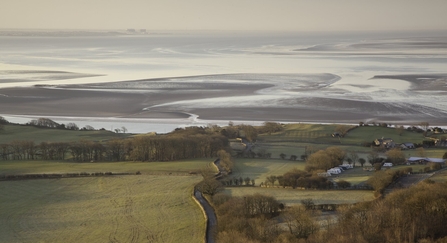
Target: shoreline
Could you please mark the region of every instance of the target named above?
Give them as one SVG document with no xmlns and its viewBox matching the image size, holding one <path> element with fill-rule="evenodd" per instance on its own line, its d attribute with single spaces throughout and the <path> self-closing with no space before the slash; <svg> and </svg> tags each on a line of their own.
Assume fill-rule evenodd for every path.
<svg viewBox="0 0 447 243">
<path fill-rule="evenodd" d="M 316 124 L 327 125 L 331 124 L 356 126 L 361 122 L 372 124 L 373 121 L 359 120 L 358 122 L 346 121 L 312 120 L 290 121 L 268 120 L 226 120 L 204 119 L 200 119 L 198 115 L 190 113 L 188 118 L 130 118 L 108 117 L 71 117 L 49 116 L 10 115 L 7 114 L 2 116 L 11 123 L 22 125 L 33 119 L 43 118 L 47 118 L 59 123 L 66 124 L 71 122 L 77 124 L 81 128 L 87 125 L 93 126 L 97 130 L 102 128 L 113 131 L 113 128 L 127 127 L 128 133 L 134 133 L 138 134 L 155 132 L 158 133 L 168 133 L 177 128 L 182 128 L 190 126 L 200 126 L 217 125 L 222 127 L 227 126 L 231 122 L 236 125 L 246 125 L 261 126 L 265 122 L 275 122 L 283 124 Z M 390 126 L 402 125 L 403 127 L 416 126 L 422 121 L 394 122 L 396 121 L 377 121 L 376 124 L 381 123 L 386 123 Z M 430 123 L 430 127 L 436 127 L 447 128 L 447 124 L 436 123 L 434 124 Z"/>
<path fill-rule="evenodd" d="M 447 102 L 443 95 L 436 95 L 432 92 L 440 93 L 439 89 L 433 90 L 434 87 L 440 87 L 447 75 L 415 75 L 373 76 L 377 78 L 412 79 L 412 84 L 417 83 L 419 88 L 416 92 L 412 89 L 390 90 L 377 86 L 378 91 L 368 92 L 351 92 L 343 86 L 353 84 L 339 81 L 347 81 L 334 74 L 323 73 L 317 74 L 278 74 L 247 73 L 243 74 L 225 74 L 205 75 L 87 84 L 63 84 L 52 86 L 39 85 L 30 87 L 0 88 L 0 116 L 8 116 L 25 123 L 32 119 L 42 117 L 76 123 L 81 126 L 90 125 L 97 129 L 129 125 L 128 131 L 148 132 L 152 131 L 167 132 L 178 127 L 193 126 L 207 126 L 208 124 L 225 125 L 230 121 L 240 124 L 261 124 L 267 121 L 286 123 L 337 124 L 357 124 L 361 122 L 372 122 L 399 125 L 413 125 L 423 122 L 445 127 L 447 118 Z M 375 85 L 371 79 L 367 84 L 360 81 L 358 85 Z M 430 101 L 436 97 L 436 102 Z"/>
</svg>

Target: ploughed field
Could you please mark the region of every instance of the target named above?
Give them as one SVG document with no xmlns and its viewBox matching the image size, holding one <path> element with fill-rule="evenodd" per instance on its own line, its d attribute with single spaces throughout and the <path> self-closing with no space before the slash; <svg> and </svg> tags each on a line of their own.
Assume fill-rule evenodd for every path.
<svg viewBox="0 0 447 243">
<path fill-rule="evenodd" d="M 201 176 L 133 175 L 126 176 L 96 177 L 58 179 L 23 180 L 15 181 L 0 181 L 0 190 L 3 194 L 0 198 L 0 242 L 200 242 L 204 240 L 205 221 L 201 210 L 193 200 L 191 196 L 193 186 L 201 180 Z"/>
</svg>

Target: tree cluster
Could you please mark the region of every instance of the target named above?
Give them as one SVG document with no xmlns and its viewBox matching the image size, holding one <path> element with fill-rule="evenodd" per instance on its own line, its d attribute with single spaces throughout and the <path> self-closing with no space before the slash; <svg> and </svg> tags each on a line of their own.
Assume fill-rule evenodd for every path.
<svg viewBox="0 0 447 243">
<path fill-rule="evenodd" d="M 230 153 L 222 149 L 217 152 L 217 155 L 219 159 L 219 166 L 221 166 L 227 173 L 231 173 L 232 171 L 233 165 L 233 161 Z"/>
<path fill-rule="evenodd" d="M 313 189 L 328 189 L 333 188 L 333 183 L 331 182 L 325 177 L 318 176 L 318 175 L 296 169 L 293 169 L 280 176 L 274 176 L 274 175 L 267 177 L 266 181 L 262 183 L 261 187 L 262 186 L 275 186 L 275 182 L 278 182 L 278 185 L 284 188 L 287 187 L 295 188 L 300 187 L 298 188 Z"/>
<path fill-rule="evenodd" d="M 386 152 L 387 160 L 387 161 L 391 162 L 395 165 L 399 164 L 403 164 L 406 160 L 405 154 L 402 152 L 400 148 L 395 148 Z"/>
<path fill-rule="evenodd" d="M 234 125 L 231 121 L 228 126 L 223 128 L 216 126 L 217 125 L 212 126 L 214 130 L 219 132 L 228 138 L 232 139 L 240 137 L 245 139 L 250 142 L 255 142 L 259 134 L 265 134 L 265 133 L 269 134 L 281 131 L 284 128 L 281 124 L 273 122 L 266 122 L 261 126 L 254 126 L 242 124 L 240 125 Z"/>
<path fill-rule="evenodd" d="M 184 159 L 217 157 L 218 151 L 230 149 L 228 139 L 219 134 L 212 134 L 204 133 L 191 135 L 187 133 L 183 134 L 174 134 L 151 136 L 139 136 L 132 138 L 110 140 L 104 143 L 85 140 L 73 142 L 57 142 L 53 143 L 43 142 L 37 145 L 32 141 L 13 141 L 8 144 L 0 144 L 0 160 L 36 160 L 40 159 L 51 160 L 62 160 L 67 158 L 68 156 L 75 161 L 83 162 L 88 161 L 123 161 L 127 160 L 138 161 L 170 161 Z M 226 166 L 231 167 L 228 161 Z"/>
<path fill-rule="evenodd" d="M 407 174 L 411 172 L 413 168 L 409 167 L 402 170 L 388 170 L 384 171 L 380 170 L 376 171 L 368 180 L 367 183 L 375 190 L 377 194 L 382 194 L 385 188 L 391 184 L 392 182 L 396 180 L 402 176 Z"/>
<path fill-rule="evenodd" d="M 318 151 L 309 155 L 306 162 L 306 170 L 309 171 L 319 170 L 323 170 L 325 171 L 338 165 L 343 164 L 343 162 L 346 156 L 346 152 L 341 149 L 338 147 L 328 147 L 327 149 Z"/>
<path fill-rule="evenodd" d="M 271 217 L 277 216 L 283 206 L 271 196 L 266 196 L 259 194 L 249 195 L 242 197 L 233 197 L 223 194 L 218 194 L 213 197 L 212 201 L 215 209 L 218 220 L 218 228 L 216 236 L 216 242 L 224 243 L 228 242 L 237 243 L 266 242 L 275 242 L 277 236 L 283 231 Z"/>
<path fill-rule="evenodd" d="M 246 177 L 244 178 L 240 177 L 238 178 L 235 177 L 231 178 L 221 179 L 220 182 L 225 186 L 244 186 L 242 185 L 249 186 L 255 186 L 255 179 L 251 179 L 250 177 Z"/>
<path fill-rule="evenodd" d="M 337 217 L 332 220 L 322 224 L 316 222 L 318 212 L 304 205 L 299 205 L 287 207 L 278 202 L 279 209 L 275 214 L 281 214 L 276 218 L 272 218 L 270 214 L 251 214 L 251 207 L 255 207 L 249 197 L 233 197 L 222 194 L 217 194 L 213 197 L 213 201 L 218 219 L 217 243 L 238 242 L 262 243 L 266 242 L 277 243 L 319 243 L 323 242 L 346 243 L 416 242 L 438 243 L 447 242 L 447 232 L 444 227 L 447 223 L 447 184 L 427 181 L 418 184 L 412 187 L 391 193 L 386 198 L 373 201 L 341 206 L 337 207 Z"/>
<path fill-rule="evenodd" d="M 4 125 L 5 125 L 9 124 L 9 120 L 8 122 L 4 117 L 0 116 L 0 132 L 4 130 Z"/>
<path fill-rule="evenodd" d="M 445 183 L 434 184 L 421 183 L 417 185 L 404 190 L 400 190 L 390 194 L 383 200 L 366 203 L 361 203 L 350 207 L 341 213 L 339 222 L 333 232 L 333 238 L 341 237 L 337 242 L 446 242 L 447 232 L 444 227 L 447 223 L 447 188 Z"/>
</svg>

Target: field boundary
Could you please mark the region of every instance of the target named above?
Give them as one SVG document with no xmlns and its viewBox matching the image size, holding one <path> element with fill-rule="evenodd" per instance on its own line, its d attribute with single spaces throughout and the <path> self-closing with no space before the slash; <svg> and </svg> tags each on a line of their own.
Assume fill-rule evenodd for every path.
<svg viewBox="0 0 447 243">
<path fill-rule="evenodd" d="M 120 173 L 106 172 L 94 172 L 90 173 L 86 172 L 82 172 L 78 173 L 53 173 L 45 174 L 47 173 L 39 174 L 28 174 L 6 175 L 0 175 L 0 181 L 24 180 L 41 179 L 55 179 L 66 178 L 87 177 L 97 177 L 108 176 L 129 175 L 138 175 L 142 174 L 138 172 L 134 173 L 126 173 L 118 172 Z"/>
</svg>

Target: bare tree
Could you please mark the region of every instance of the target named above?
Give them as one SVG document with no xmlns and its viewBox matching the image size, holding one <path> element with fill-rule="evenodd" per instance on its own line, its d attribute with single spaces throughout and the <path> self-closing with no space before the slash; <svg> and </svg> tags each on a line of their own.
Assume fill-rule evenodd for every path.
<svg viewBox="0 0 447 243">
<path fill-rule="evenodd" d="M 312 212 L 306 210 L 303 206 L 299 205 L 300 206 L 294 206 L 288 209 L 286 214 L 284 216 L 285 221 L 290 233 L 297 238 L 308 238 L 312 234 L 318 231 L 319 227 L 318 223 L 314 219 Z"/>
<path fill-rule="evenodd" d="M 79 127 L 74 123 L 67 123 L 66 127 L 65 125 L 66 129 L 73 130 L 79 130 Z"/>
<path fill-rule="evenodd" d="M 286 154 L 282 153 L 281 152 L 280 157 L 281 159 L 285 159 L 286 158 Z"/>
<path fill-rule="evenodd" d="M 361 165 L 362 168 L 366 162 L 367 161 L 363 158 L 359 158 L 359 160 L 358 160 Z"/>
<path fill-rule="evenodd" d="M 256 128 L 250 125 L 242 125 L 241 127 L 246 139 L 251 142 L 255 141 L 258 135 Z"/>
<path fill-rule="evenodd" d="M 425 157 L 426 155 L 425 149 L 422 147 L 420 147 L 416 149 L 417 153 L 418 156 L 421 157 Z"/>
<path fill-rule="evenodd" d="M 95 130 L 95 128 L 89 125 L 85 125 L 87 126 L 84 126 L 83 130 L 86 130 L 91 131 Z"/>
<path fill-rule="evenodd" d="M 424 133 L 425 131 L 426 133 L 429 128 L 429 122 L 421 122 L 420 124 L 419 122 L 419 126 L 422 127 L 420 128 L 424 130 Z"/>
<path fill-rule="evenodd" d="M 348 158 L 352 161 L 353 165 L 354 168 L 356 163 L 356 162 L 359 158 L 359 156 L 356 152 L 352 151 L 350 151 L 347 156 L 348 156 Z M 348 161 L 349 163 L 349 160 Z"/>
<path fill-rule="evenodd" d="M 0 116 L 0 124 L 9 124 L 9 123 L 4 117 Z"/>
<path fill-rule="evenodd" d="M 307 157 L 312 154 L 318 151 L 319 149 L 317 147 L 313 146 L 306 146 L 305 149 L 305 154 Z"/>
<path fill-rule="evenodd" d="M 269 176 L 266 178 L 268 183 L 272 185 L 270 186 L 274 186 L 275 181 L 276 183 L 277 177 L 274 175 L 270 175 L 272 176 Z"/>
<path fill-rule="evenodd" d="M 223 187 L 222 183 L 218 181 L 214 178 L 207 177 L 206 179 L 205 177 L 201 183 L 199 183 L 198 188 L 202 193 L 207 194 L 212 196 L 216 194 L 222 190 L 223 188 Z"/>
</svg>

